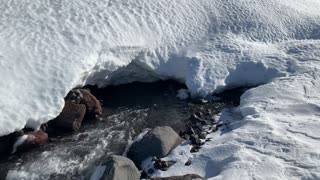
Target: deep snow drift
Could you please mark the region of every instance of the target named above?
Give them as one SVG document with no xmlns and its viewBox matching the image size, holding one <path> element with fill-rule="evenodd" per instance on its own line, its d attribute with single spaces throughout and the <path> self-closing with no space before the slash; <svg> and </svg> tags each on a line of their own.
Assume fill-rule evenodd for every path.
<svg viewBox="0 0 320 180">
<path fill-rule="evenodd" d="M 170 0 L 95 0 L 68 1 L 54 0 L 47 1 L 35 0 L 1 0 L 0 9 L 0 135 L 8 134 L 27 125 L 34 128 L 58 115 L 63 106 L 63 98 L 74 86 L 86 84 L 97 84 L 101 85 L 125 83 L 135 81 L 153 81 L 157 79 L 173 78 L 185 82 L 193 95 L 205 95 L 214 91 L 220 91 L 227 87 L 267 84 L 247 92 L 242 98 L 241 106 L 237 109 L 242 116 L 241 127 L 229 133 L 228 142 L 235 157 L 221 159 L 230 163 L 221 173 L 239 173 L 233 169 L 259 167 L 253 163 L 258 161 L 261 166 L 268 164 L 273 166 L 280 164 L 282 168 L 272 169 L 276 176 L 282 177 L 301 176 L 308 178 L 320 178 L 315 166 L 319 167 L 319 133 L 315 130 L 319 129 L 319 90 L 320 30 L 320 0 L 202 0 L 197 1 L 191 0 L 174 1 Z M 255 160 L 242 152 L 249 150 L 251 154 L 267 158 Z M 278 149 L 278 143 L 291 151 Z M 252 173 L 246 172 L 243 176 L 249 178 Z"/>
</svg>

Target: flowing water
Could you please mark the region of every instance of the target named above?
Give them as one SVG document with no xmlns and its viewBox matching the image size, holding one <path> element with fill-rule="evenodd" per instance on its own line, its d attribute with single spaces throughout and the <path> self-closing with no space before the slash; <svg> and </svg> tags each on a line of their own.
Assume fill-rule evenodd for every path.
<svg viewBox="0 0 320 180">
<path fill-rule="evenodd" d="M 51 138 L 49 143 L 31 151 L 5 158 L 0 161 L 0 179 L 50 179 L 54 180 L 63 179 L 87 179 L 97 165 L 102 162 L 105 157 L 111 154 L 123 154 L 127 146 L 137 134 L 138 134 L 145 128 L 167 125 L 172 127 L 178 132 L 184 128 L 184 121 L 193 113 L 197 111 L 205 112 L 209 111 L 213 114 L 219 113 L 223 108 L 236 106 L 239 102 L 239 97 L 242 91 L 231 91 L 221 94 L 222 100 L 215 102 L 204 102 L 192 100 L 181 100 L 176 98 L 177 90 L 185 87 L 184 85 L 171 81 L 165 81 L 153 83 L 135 83 L 117 86 L 110 86 L 103 89 L 99 89 L 95 87 L 88 87 L 95 96 L 102 102 L 104 111 L 103 115 L 96 120 L 91 120 L 84 123 L 80 132 L 60 137 Z"/>
</svg>

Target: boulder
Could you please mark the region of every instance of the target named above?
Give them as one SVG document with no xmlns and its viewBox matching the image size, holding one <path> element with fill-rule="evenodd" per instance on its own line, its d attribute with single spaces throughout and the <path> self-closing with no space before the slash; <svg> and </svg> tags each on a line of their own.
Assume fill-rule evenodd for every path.
<svg viewBox="0 0 320 180">
<path fill-rule="evenodd" d="M 63 109 L 59 116 L 52 121 L 52 125 L 60 130 L 61 129 L 68 131 L 78 131 L 80 128 L 84 117 L 86 112 L 86 106 L 82 104 L 75 104 L 71 102 L 66 101 Z"/>
<path fill-rule="evenodd" d="M 194 174 L 186 174 L 188 175 L 180 176 L 165 177 L 161 178 L 159 177 L 151 178 L 151 180 L 204 180 L 204 178 L 198 175 Z"/>
<path fill-rule="evenodd" d="M 105 180 L 139 180 L 140 178 L 140 172 L 131 160 L 125 157 L 114 155 L 107 158 L 106 161 L 99 166 L 91 177 L 90 179 Z"/>
<path fill-rule="evenodd" d="M 170 151 L 179 145 L 183 140 L 171 127 L 165 126 L 163 127 L 156 127 L 145 135 L 143 137 L 140 141 L 137 141 L 132 144 L 128 151 L 127 156 L 135 163 L 137 167 L 141 167 L 140 166 L 142 162 L 143 161 L 149 157 L 153 157 L 162 158 L 168 155 Z"/>
<path fill-rule="evenodd" d="M 19 152 L 27 151 L 28 150 L 39 146 L 42 144 L 46 143 L 48 140 L 48 134 L 41 130 L 37 130 L 39 131 L 35 131 L 26 133 L 22 136 L 18 137 L 16 141 L 13 146 L 13 150 L 12 153 Z"/>
<path fill-rule="evenodd" d="M 95 116 L 103 114 L 102 113 L 102 108 L 100 103 L 95 96 L 91 94 L 89 90 L 84 89 L 80 89 L 81 97 L 80 104 L 84 104 L 86 107 L 86 111 L 87 115 L 91 116 Z"/>
</svg>

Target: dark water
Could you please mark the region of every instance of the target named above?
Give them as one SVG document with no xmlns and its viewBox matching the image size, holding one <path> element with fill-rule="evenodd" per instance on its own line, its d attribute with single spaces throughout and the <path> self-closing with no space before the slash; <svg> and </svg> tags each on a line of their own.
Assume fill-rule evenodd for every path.
<svg viewBox="0 0 320 180">
<path fill-rule="evenodd" d="M 87 179 L 98 164 L 107 156 L 111 154 L 122 154 L 131 140 L 145 128 L 150 128 L 167 125 L 172 127 L 178 132 L 184 129 L 186 119 L 193 113 L 198 111 L 205 112 L 209 111 L 213 114 L 217 114 L 224 108 L 237 106 L 239 102 L 239 98 L 242 92 L 238 90 L 227 91 L 219 95 L 223 99 L 215 102 L 208 102 L 204 103 L 199 100 L 180 100 L 176 98 L 177 90 L 186 87 L 182 84 L 177 83 L 173 81 L 162 81 L 154 83 L 135 83 L 117 86 L 110 86 L 103 89 L 99 89 L 95 87 L 88 87 L 95 96 L 102 102 L 104 110 L 104 114 L 96 120 L 92 120 L 84 123 L 82 128 L 79 133 L 71 134 L 53 139 L 48 143 L 35 150 L 18 155 L 14 155 L 5 159 L 0 161 L 0 179 L 4 179 L 7 175 L 7 179 L 50 179 L 54 180 L 67 179 Z"/>
</svg>

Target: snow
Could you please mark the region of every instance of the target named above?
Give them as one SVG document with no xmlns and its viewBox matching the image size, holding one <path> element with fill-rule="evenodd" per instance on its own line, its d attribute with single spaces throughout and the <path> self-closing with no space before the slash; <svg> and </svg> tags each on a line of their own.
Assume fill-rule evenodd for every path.
<svg viewBox="0 0 320 180">
<path fill-rule="evenodd" d="M 83 0 L 77 1 L 1 0 L 0 7 L 0 126 L 0 135 L 8 134 L 25 126 L 37 128 L 43 123 L 57 116 L 63 108 L 65 95 L 74 87 L 86 84 L 96 84 L 100 86 L 138 81 L 150 82 L 160 79 L 175 79 L 186 84 L 192 96 L 205 96 L 210 93 L 222 91 L 227 88 L 242 86 L 259 86 L 245 93 L 242 97 L 240 106 L 230 116 L 237 114 L 241 116 L 230 120 L 232 130 L 214 134 L 214 143 L 206 145 L 194 159 L 199 159 L 187 169 L 214 179 L 260 179 L 319 179 L 319 132 L 319 101 L 318 86 L 320 51 L 320 0 L 215 0 L 183 0 L 179 1 L 165 0 L 150 1 L 146 0 Z M 163 175 L 170 175 L 171 169 Z"/>
<path fill-rule="evenodd" d="M 203 176 L 207 179 L 320 179 L 320 134 L 318 130 L 320 127 L 319 117 L 320 113 L 320 91 L 319 93 L 320 81 L 318 75 L 301 74 L 288 78 L 278 78 L 274 82 L 249 90 L 242 95 L 241 100 L 241 105 L 235 109 L 225 109 L 217 118 L 222 123 L 227 124 L 218 131 L 209 135 L 213 140 L 206 143 L 198 153 L 190 154 L 190 147 L 186 145 L 178 147 L 167 157 L 163 160 L 172 160 L 178 162 L 166 171 L 156 171 L 152 176 L 163 176 L 182 175 L 190 173 L 194 173 Z M 183 165 L 189 158 L 193 163 L 189 166 Z"/>
</svg>

